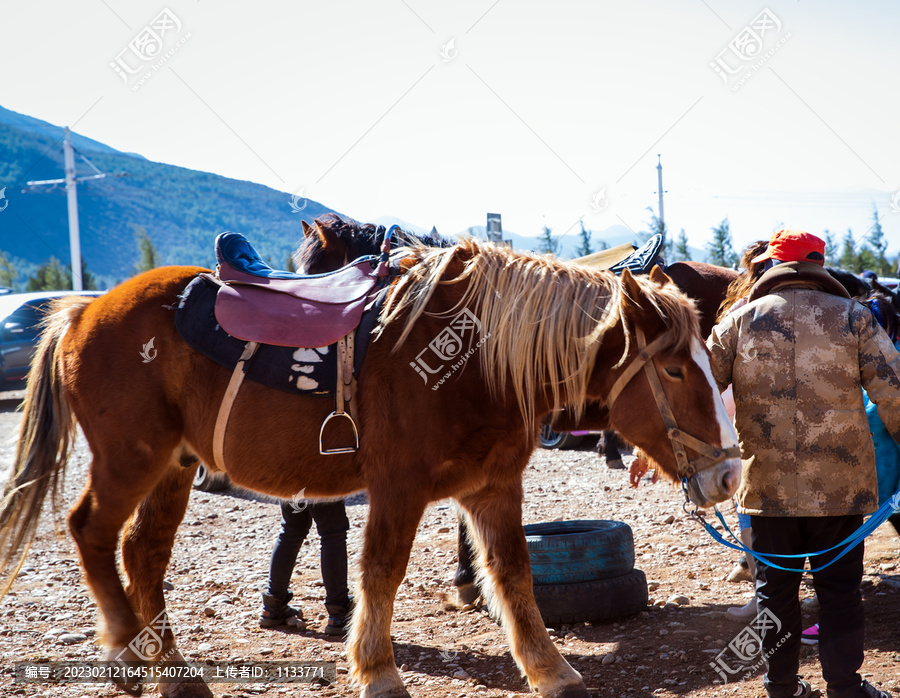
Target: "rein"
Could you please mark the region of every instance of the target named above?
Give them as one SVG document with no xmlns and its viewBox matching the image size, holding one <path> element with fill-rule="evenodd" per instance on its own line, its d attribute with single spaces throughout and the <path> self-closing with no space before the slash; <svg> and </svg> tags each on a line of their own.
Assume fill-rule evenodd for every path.
<svg viewBox="0 0 900 698">
<path fill-rule="evenodd" d="M 688 504 L 692 504 L 687 497 L 687 479 L 682 477 L 682 486 L 686 500 L 683 507 L 690 517 L 701 524 L 715 541 L 723 545 L 750 555 L 770 567 L 789 572 L 817 572 L 831 565 L 845 555 L 870 535 L 896 511 L 900 511 L 900 492 L 896 493 L 872 514 L 863 525 L 842 541 L 829 548 L 815 552 L 796 554 L 759 553 L 744 545 L 733 533 L 719 510 L 715 507 L 715 515 L 728 534 L 735 542 L 730 542 L 710 524 L 698 510 L 694 504 L 694 510 L 688 510 Z M 809 558 L 812 565 L 812 558 L 837 550 L 843 548 L 835 557 L 825 564 L 809 570 L 784 567 L 772 561 L 772 559 L 802 559 Z"/>
<path fill-rule="evenodd" d="M 643 368 L 672 446 L 677 465 L 677 476 L 684 481 L 699 472 L 728 459 L 740 456 L 740 449 L 737 445 L 726 449 L 717 448 L 679 429 L 674 415 L 658 375 L 658 370 L 652 360 L 656 353 L 671 342 L 671 330 L 662 333 L 648 345 L 641 329 L 636 326 L 635 333 L 639 351 L 616 381 L 611 389 L 606 401 L 607 410 L 611 413 L 615 400 L 619 397 L 622 391 Z M 687 447 L 701 455 L 691 461 L 687 455 Z"/>
</svg>

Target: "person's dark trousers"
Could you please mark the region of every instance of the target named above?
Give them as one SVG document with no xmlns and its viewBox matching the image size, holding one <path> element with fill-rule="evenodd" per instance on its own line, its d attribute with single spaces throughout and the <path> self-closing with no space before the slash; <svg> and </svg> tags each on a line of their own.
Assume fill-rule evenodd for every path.
<svg viewBox="0 0 900 698">
<path fill-rule="evenodd" d="M 290 581 L 299 552 L 314 520 L 321 540 L 320 560 L 322 577 L 326 592 L 325 606 L 347 607 L 349 603 L 346 539 L 349 523 L 343 501 L 309 504 L 304 507 L 305 502 L 285 501 L 281 503 L 282 519 L 282 528 L 272 552 L 268 585 L 268 593 L 281 599 L 286 599 Z"/>
<path fill-rule="evenodd" d="M 898 534 L 900 536 L 900 513 L 896 513 L 889 517 L 889 521 L 893 526 Z"/>
<path fill-rule="evenodd" d="M 812 576 L 820 605 L 819 626 L 819 655 L 823 676 L 828 685 L 828 698 L 856 698 L 861 695 L 859 670 L 864 658 L 864 616 L 859 588 L 863 571 L 864 544 L 859 544 L 837 561 Z M 771 626 L 763 635 L 763 655 L 767 657 L 767 672 L 763 682 L 770 698 L 789 698 L 797 689 L 802 623 L 798 594 L 802 573 L 779 570 L 758 559 L 756 590 L 760 611 L 767 609 L 781 622 L 780 631 Z M 751 516 L 753 550 L 760 553 L 795 554 L 827 549 L 840 542 L 862 525 L 863 516 L 799 517 L 775 517 Z M 811 569 L 835 559 L 840 550 L 810 558 Z M 771 561 L 784 567 L 802 568 L 803 558 L 779 558 Z"/>
</svg>

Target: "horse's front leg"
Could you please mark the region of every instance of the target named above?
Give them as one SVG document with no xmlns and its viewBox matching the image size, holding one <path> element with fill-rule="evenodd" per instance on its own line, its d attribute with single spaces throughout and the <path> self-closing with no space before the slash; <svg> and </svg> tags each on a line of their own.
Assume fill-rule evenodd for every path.
<svg viewBox="0 0 900 698">
<path fill-rule="evenodd" d="M 478 550 L 483 577 L 481 587 L 495 616 L 500 618 L 509 640 L 512 656 L 526 676 L 531 688 L 545 698 L 590 698 L 581 677 L 563 658 L 549 637 L 534 599 L 529 555 L 521 520 L 522 489 L 519 481 L 504 488 L 491 486 L 471 495 L 460 498 L 459 502 L 469 513 L 472 536 Z"/>
<path fill-rule="evenodd" d="M 396 592 L 405 574 L 417 527 L 427 503 L 425 499 L 413 493 L 397 491 L 403 487 L 395 483 L 385 483 L 383 487 L 369 487 L 370 512 L 365 531 L 356 604 L 352 615 L 349 648 L 353 678 L 362 688 L 362 698 L 409 698 L 395 664 L 390 635 L 390 628 Z"/>
</svg>

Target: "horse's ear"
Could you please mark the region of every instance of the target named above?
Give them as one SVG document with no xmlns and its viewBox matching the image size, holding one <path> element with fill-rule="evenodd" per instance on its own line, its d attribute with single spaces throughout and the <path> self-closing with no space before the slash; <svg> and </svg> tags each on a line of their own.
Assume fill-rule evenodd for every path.
<svg viewBox="0 0 900 698">
<path fill-rule="evenodd" d="M 314 230 L 313 227 L 308 224 L 305 220 L 301 220 L 303 235 L 308 238 Z"/>
<path fill-rule="evenodd" d="M 338 241 L 339 235 L 328 223 L 328 221 L 321 221 L 317 218 L 315 221 L 315 232 L 318 236 L 321 242 L 322 248 L 327 249 L 330 245 L 333 249 Z"/>
<path fill-rule="evenodd" d="M 647 304 L 644 290 L 639 283 L 626 267 L 620 276 L 620 280 L 625 300 L 625 308 L 631 308 L 631 312 L 636 312 L 638 316 L 642 315 Z"/>
<path fill-rule="evenodd" d="M 651 270 L 649 277 L 651 281 L 652 281 L 660 286 L 664 286 L 673 282 L 671 279 L 658 265 L 654 265 Z"/>
<path fill-rule="evenodd" d="M 632 300 L 636 301 L 640 297 L 642 293 L 639 285 L 628 268 L 626 267 L 622 272 L 620 279 L 621 284 L 628 297 Z"/>
</svg>

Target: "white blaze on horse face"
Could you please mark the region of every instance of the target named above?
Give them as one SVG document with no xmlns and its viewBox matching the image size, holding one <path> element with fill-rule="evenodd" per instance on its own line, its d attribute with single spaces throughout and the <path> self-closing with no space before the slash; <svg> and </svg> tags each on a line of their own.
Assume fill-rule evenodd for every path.
<svg viewBox="0 0 900 698">
<path fill-rule="evenodd" d="M 741 477 L 741 463 L 739 458 L 730 458 L 698 473 L 694 476 L 703 495 L 712 503 L 723 501 L 733 495 L 739 485 Z M 720 441 L 722 449 L 738 446 L 738 438 L 732 421 L 728 414 L 713 377 L 707 352 L 696 337 L 692 346 L 692 357 L 707 379 L 716 409 L 716 419 L 720 428 Z"/>
</svg>

